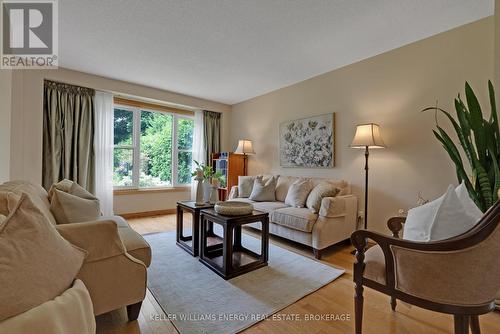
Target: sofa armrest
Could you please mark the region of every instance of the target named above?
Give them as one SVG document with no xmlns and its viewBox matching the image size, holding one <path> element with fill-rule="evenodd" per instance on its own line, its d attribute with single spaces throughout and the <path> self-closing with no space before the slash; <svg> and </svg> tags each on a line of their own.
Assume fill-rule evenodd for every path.
<svg viewBox="0 0 500 334">
<path fill-rule="evenodd" d="M 356 210 L 357 200 L 354 195 L 345 195 L 343 196 L 329 197 L 325 197 L 322 199 L 321 206 L 319 212 L 319 216 L 329 218 L 341 217 L 346 215 L 354 209 L 354 213 Z"/>
<path fill-rule="evenodd" d="M 238 186 L 232 186 L 230 192 L 228 196 L 228 199 L 234 199 L 238 197 Z"/>
<path fill-rule="evenodd" d="M 94 221 L 81 223 L 56 225 L 56 228 L 61 235 L 62 236 L 71 243 L 87 251 L 88 255 L 84 262 L 90 262 L 104 259 L 126 253 L 126 250 L 118 233 L 118 228 L 116 223 L 111 220 L 101 220 L 99 221 Z"/>
</svg>

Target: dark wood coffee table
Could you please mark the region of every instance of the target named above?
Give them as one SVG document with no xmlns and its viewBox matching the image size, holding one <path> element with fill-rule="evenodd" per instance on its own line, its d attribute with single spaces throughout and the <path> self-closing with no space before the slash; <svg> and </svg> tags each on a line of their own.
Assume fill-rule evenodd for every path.
<svg viewBox="0 0 500 334">
<path fill-rule="evenodd" d="M 199 254 L 200 241 L 199 237 L 200 233 L 200 211 L 204 209 L 212 208 L 214 204 L 205 204 L 201 206 L 195 205 L 195 201 L 179 201 L 177 204 L 177 212 L 176 235 L 176 244 L 182 248 L 195 257 Z M 184 226 L 183 213 L 184 211 L 192 213 L 192 236 L 184 236 L 183 232 Z M 213 235 L 213 225 L 209 225 L 207 228 L 209 228 L 208 235 Z"/>
<path fill-rule="evenodd" d="M 201 230 L 200 261 L 220 276 L 226 280 L 257 269 L 266 266 L 268 261 L 269 237 L 269 218 L 267 213 L 254 210 L 252 214 L 241 216 L 226 216 L 218 214 L 212 209 L 205 209 L 201 211 Z M 261 237 L 261 252 L 258 254 L 242 246 L 241 242 L 242 226 L 256 222 L 262 222 Z M 210 234 L 208 228 L 215 223 L 222 226 L 223 230 L 223 238 Z M 213 240 L 218 239 L 218 243 Z"/>
</svg>

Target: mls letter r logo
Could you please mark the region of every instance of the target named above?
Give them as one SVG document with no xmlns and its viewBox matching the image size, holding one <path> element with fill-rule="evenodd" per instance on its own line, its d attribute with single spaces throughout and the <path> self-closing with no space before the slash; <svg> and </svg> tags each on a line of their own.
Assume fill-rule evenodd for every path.
<svg viewBox="0 0 500 334">
<path fill-rule="evenodd" d="M 1 0 L 2 32 L 2 68 L 19 68 L 48 67 L 53 66 L 57 58 L 57 40 L 58 36 L 57 31 L 57 0 Z"/>
</svg>

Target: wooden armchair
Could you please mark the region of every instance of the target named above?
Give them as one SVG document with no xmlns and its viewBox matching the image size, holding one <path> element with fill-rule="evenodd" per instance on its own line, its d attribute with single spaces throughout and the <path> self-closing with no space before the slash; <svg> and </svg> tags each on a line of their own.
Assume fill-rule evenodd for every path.
<svg viewBox="0 0 500 334">
<path fill-rule="evenodd" d="M 458 236 L 445 240 L 430 242 L 415 242 L 398 238 L 404 218 L 391 218 L 387 223 L 393 234 L 393 238 L 367 230 L 360 230 L 353 233 L 351 239 L 356 251 L 356 261 L 354 265 L 355 299 L 355 334 L 362 334 L 363 300 L 363 291 L 365 286 L 391 296 L 391 307 L 395 311 L 397 299 L 430 310 L 454 315 L 455 334 L 469 333 L 469 326 L 473 334 L 480 333 L 478 316 L 495 310 L 495 297 L 500 288 L 500 226 L 500 201 L 497 202 L 472 229 Z M 378 244 L 365 251 L 369 239 Z"/>
</svg>

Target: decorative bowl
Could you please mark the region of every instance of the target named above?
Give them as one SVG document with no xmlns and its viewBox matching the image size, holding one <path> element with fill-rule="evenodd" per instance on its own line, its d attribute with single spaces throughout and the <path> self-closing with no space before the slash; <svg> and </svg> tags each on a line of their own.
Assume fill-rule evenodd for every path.
<svg viewBox="0 0 500 334">
<path fill-rule="evenodd" d="M 249 203 L 242 202 L 236 201 L 220 201 L 215 203 L 214 209 L 218 214 L 232 216 L 247 215 L 253 213 L 253 205 Z"/>
</svg>

